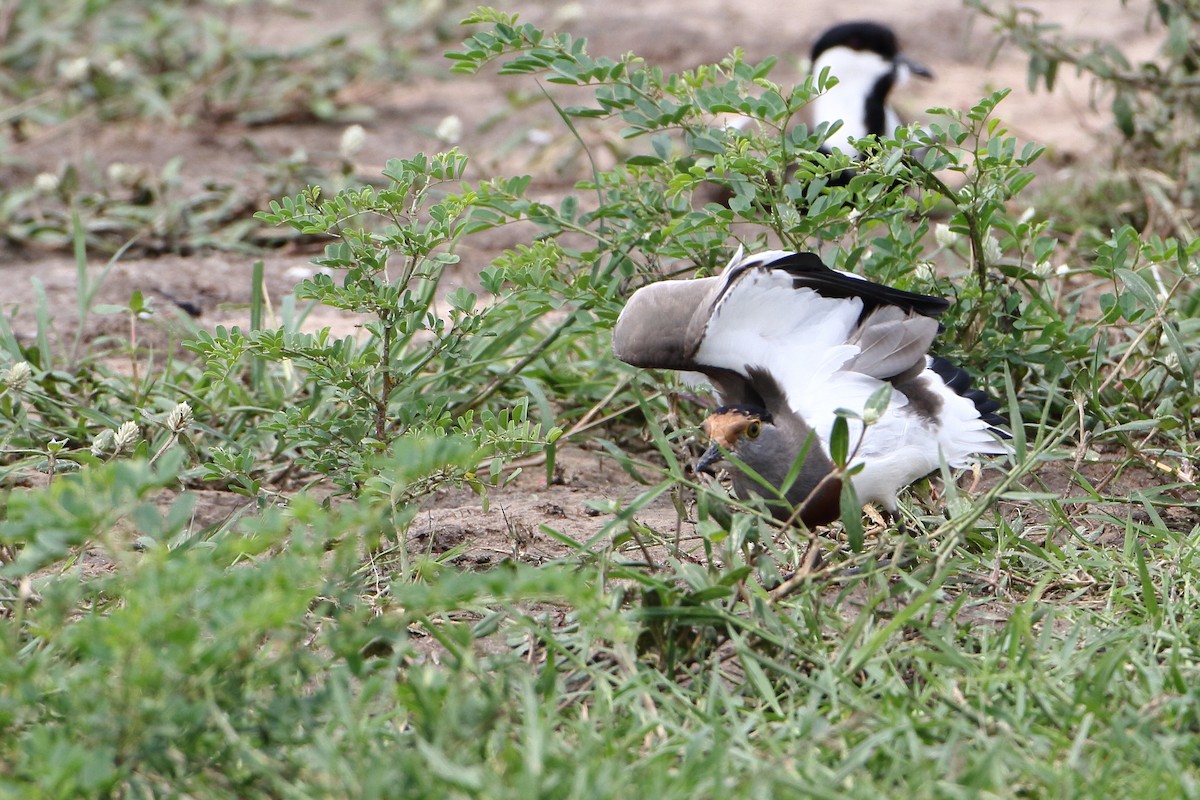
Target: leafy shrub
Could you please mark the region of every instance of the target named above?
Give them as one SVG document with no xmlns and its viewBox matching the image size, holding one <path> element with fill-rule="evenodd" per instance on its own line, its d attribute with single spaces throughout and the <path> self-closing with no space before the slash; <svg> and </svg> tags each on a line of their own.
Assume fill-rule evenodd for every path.
<svg viewBox="0 0 1200 800">
<path fill-rule="evenodd" d="M 316 42 L 299 46 L 277 46 L 278 36 L 257 44 L 247 30 L 300 25 L 309 12 L 287 1 L 246 0 L 144 3 L 137 0 L 71 0 L 50 4 L 29 0 L 16 0 L 5 8 L 0 45 L 0 166 L 7 174 L 0 192 L 0 237 L 19 244 L 68 248 L 73 241 L 72 216 L 81 218 L 88 250 L 111 253 L 128 248 L 189 252 L 214 246 L 244 250 L 243 243 L 263 244 L 250 214 L 265 202 L 263 195 L 233 183 L 205 179 L 201 188 L 181 185 L 182 159 L 174 159 L 157 170 L 122 164 L 95 165 L 74 155 L 53 172 L 26 175 L 20 146 L 75 128 L 148 117 L 183 127 L 200 120 L 218 124 L 233 121 L 248 125 L 315 120 L 364 119 L 371 111 L 353 103 L 351 89 L 367 81 L 402 80 L 422 42 L 411 33 L 445 12 L 414 0 L 389 4 L 369 30 L 355 37 L 314 26 Z M 270 193 L 295 192 L 324 167 L 301 154 L 262 164 Z"/>
<path fill-rule="evenodd" d="M 1121 134 L 1120 146 L 1115 150 L 1119 189 L 1117 195 L 1125 204 L 1139 206 L 1141 211 L 1125 221 L 1188 240 L 1195 238 L 1195 199 L 1198 191 L 1196 154 L 1200 149 L 1200 60 L 1196 32 L 1200 19 L 1200 9 L 1186 0 L 1164 0 L 1146 4 L 1147 27 L 1156 25 L 1163 38 L 1154 58 L 1134 64 L 1117 43 L 1065 35 L 1057 26 L 1042 22 L 1035 10 L 1013 6 L 1000 9 L 987 0 L 968 0 L 970 5 L 995 21 L 997 30 L 1029 55 L 1028 85 L 1033 90 L 1040 85 L 1052 91 L 1062 67 L 1072 67 L 1095 82 L 1093 97 L 1109 102 L 1115 129 Z M 1114 207 L 1112 182 L 1098 189 L 1099 207 L 1111 214 Z M 1123 221 L 1104 218 L 1102 224 Z"/>
<path fill-rule="evenodd" d="M 279 412 L 267 427 L 296 448 L 299 465 L 333 478 L 343 489 L 357 493 L 374 473 L 373 459 L 403 445 L 403 437 L 429 433 L 474 435 L 481 459 L 524 453 L 552 442 L 561 433 L 546 419 L 540 429 L 529 422 L 527 401 L 513 403 L 498 411 L 478 408 L 496 392 L 517 381 L 520 369 L 506 366 L 514 351 L 539 335 L 533 325 L 557 303 L 520 293 L 498 298 L 479 309 L 477 295 L 462 288 L 442 297 L 438 291 L 445 267 L 458 261 L 452 247 L 463 234 L 504 223 L 509 217 L 475 216 L 474 210 L 504 209 L 508 203 L 523 204 L 518 195 L 523 181 L 498 181 L 436 200 L 433 195 L 443 184 L 460 179 L 467 160 L 454 151 L 434 157 L 391 161 L 384 173 L 392 183 L 380 191 L 368 188 L 345 191 L 321 203 L 319 188 L 273 206 L 261 219 L 276 224 L 285 223 L 308 235 L 336 235 L 339 239 L 316 264 L 346 272 L 340 285 L 321 272 L 297 286 L 297 296 L 367 317 L 365 341 L 331 339 L 327 330 L 314 335 L 272 330 L 250 332 L 219 330 L 188 345 L 208 361 L 208 372 L 218 386 L 245 355 L 271 362 L 294 364 L 305 371 L 306 399 Z M 495 270 L 484 275 L 485 289 L 499 291 L 499 276 Z M 378 232 L 366 227 L 365 217 L 392 223 Z M 481 486 L 464 471 L 447 477 Z M 436 305 L 443 299 L 448 307 L 444 314 Z"/>
</svg>

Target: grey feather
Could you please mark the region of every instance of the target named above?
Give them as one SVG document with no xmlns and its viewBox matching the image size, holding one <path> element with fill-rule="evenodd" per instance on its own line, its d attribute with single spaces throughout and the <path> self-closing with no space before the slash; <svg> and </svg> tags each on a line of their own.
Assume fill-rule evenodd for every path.
<svg viewBox="0 0 1200 800">
<path fill-rule="evenodd" d="M 861 351 L 843 368 L 884 380 L 900 382 L 920 374 L 926 367 L 926 355 L 938 331 L 938 323 L 930 317 L 912 314 L 894 306 L 880 308 L 867 317 L 848 342 L 858 345 Z"/>
<path fill-rule="evenodd" d="M 795 509 L 806 508 L 800 519 L 808 525 L 826 524 L 836 518 L 839 483 L 834 485 L 832 498 L 827 491 L 818 493 L 817 489 L 833 470 L 833 463 L 825 454 L 810 427 L 789 409 L 779 408 L 771 424 L 764 424 L 762 434 L 755 440 L 740 438 L 734 451 L 735 455 L 752 468 L 771 486 L 784 492 L 786 504 L 781 505 L 767 494 L 768 504 L 779 521 L 791 519 Z M 752 478 L 736 469 L 732 474 L 734 493 L 745 500 L 753 494 L 764 496 L 764 488 Z M 786 479 L 801 451 L 805 451 L 805 459 L 793 483 L 785 487 Z"/>
</svg>

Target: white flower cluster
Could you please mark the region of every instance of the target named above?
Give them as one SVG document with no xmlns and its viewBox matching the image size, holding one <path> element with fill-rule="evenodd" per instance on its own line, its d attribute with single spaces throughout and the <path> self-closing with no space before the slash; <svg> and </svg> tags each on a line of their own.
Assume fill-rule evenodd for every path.
<svg viewBox="0 0 1200 800">
<path fill-rule="evenodd" d="M 443 142 L 453 145 L 458 143 L 461 139 L 463 132 L 463 124 L 461 119 L 456 115 L 451 114 L 441 120 L 435 132 L 436 137 Z"/>
<path fill-rule="evenodd" d="M 60 184 L 60 179 L 56 174 L 48 172 L 42 172 L 35 177 L 33 183 L 34 188 L 40 193 L 45 194 L 49 194 L 57 190 Z"/>
<path fill-rule="evenodd" d="M 192 420 L 193 414 L 191 407 L 187 402 L 181 402 L 174 407 L 168 415 L 166 421 L 166 427 L 174 434 L 179 435 L 190 426 Z"/>
<path fill-rule="evenodd" d="M 136 422 L 126 421 L 114 430 L 109 428 L 101 431 L 93 440 L 90 450 L 93 456 L 98 458 L 111 451 L 115 455 L 120 454 L 132 448 L 141 438 L 140 429 Z"/>
<path fill-rule="evenodd" d="M 955 244 L 959 239 L 960 235 L 952 230 L 949 225 L 942 223 L 936 223 L 934 232 L 936 241 L 939 246 L 943 248 L 949 248 Z"/>
<path fill-rule="evenodd" d="M 141 438 L 141 434 L 140 429 L 136 422 L 130 421 L 126 421 L 119 426 L 114 435 L 113 445 L 115 453 L 122 453 L 132 448 Z"/>
<path fill-rule="evenodd" d="M 342 134 L 339 145 L 339 153 L 342 159 L 348 161 L 361 149 L 365 142 L 366 138 L 366 132 L 363 126 L 359 124 L 352 124 L 345 129 Z"/>
<path fill-rule="evenodd" d="M 1003 256 L 1003 252 L 998 241 L 994 236 L 988 235 L 983 241 L 983 254 L 988 264 L 996 264 Z"/>
<path fill-rule="evenodd" d="M 12 390 L 18 392 L 22 391 L 27 385 L 32 376 L 33 372 L 31 365 L 27 362 L 21 361 L 13 364 L 6 370 L 0 383 Z"/>
</svg>

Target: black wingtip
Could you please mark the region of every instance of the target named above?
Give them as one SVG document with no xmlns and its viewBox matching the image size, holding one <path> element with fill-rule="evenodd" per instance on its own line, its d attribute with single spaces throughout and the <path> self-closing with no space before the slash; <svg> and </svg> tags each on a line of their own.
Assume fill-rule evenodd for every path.
<svg viewBox="0 0 1200 800">
<path fill-rule="evenodd" d="M 817 254 L 809 252 L 791 253 L 763 266 L 768 268 L 782 269 L 795 276 L 795 287 L 808 286 L 825 297 L 838 298 L 858 297 L 864 301 L 863 317 L 880 306 L 892 305 L 923 316 L 936 317 L 948 310 L 950 302 L 942 298 L 905 291 L 873 282 L 867 279 L 849 276 L 828 267 Z"/>
<path fill-rule="evenodd" d="M 943 357 L 933 356 L 929 367 L 943 380 L 946 385 L 956 393 L 972 402 L 979 413 L 981 419 L 990 426 L 998 429 L 1008 425 L 1008 419 L 997 412 L 1002 408 L 1002 404 L 978 388 L 972 388 L 972 379 L 969 373 Z M 997 431 L 1006 438 L 1010 437 L 1002 430 Z"/>
</svg>

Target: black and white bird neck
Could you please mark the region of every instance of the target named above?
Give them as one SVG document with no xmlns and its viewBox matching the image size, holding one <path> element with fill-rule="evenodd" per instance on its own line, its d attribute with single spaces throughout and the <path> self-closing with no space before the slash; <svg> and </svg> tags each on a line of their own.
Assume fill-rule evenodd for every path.
<svg viewBox="0 0 1200 800">
<path fill-rule="evenodd" d="M 935 318 L 949 307 L 945 300 L 895 289 L 829 268 L 814 254 L 770 250 L 745 257 L 740 249 L 721 275 L 703 279 L 662 281 L 641 288 L 630 297 L 614 328 L 614 354 L 633 366 L 702 372 L 711 380 L 723 404 L 704 423 L 713 445 L 697 467 L 705 468 L 730 453 L 777 490 L 774 498 L 750 475 L 733 469 L 735 494 L 764 496 L 779 520 L 796 517 L 810 527 L 838 519 L 841 485 L 832 478 L 831 435 L 840 408 L 861 414 L 870 398 L 885 382 L 892 385 L 891 401 L 877 422 L 864 428 L 862 421 L 850 420 L 850 443 L 861 442 L 850 466 L 862 465 L 851 479 L 859 500 L 896 512 L 898 491 L 946 463 L 955 468 L 970 464 L 978 454 L 1004 454 L 995 402 L 971 388 L 968 374 L 928 352 L 939 328 Z M 806 454 L 797 478 L 788 486 L 784 483 L 801 453 Z"/>
<path fill-rule="evenodd" d="M 827 155 L 838 149 L 856 162 L 862 160 L 862 153 L 849 142 L 871 135 L 882 137 L 890 134 L 904 122 L 887 100 L 894 87 L 903 83 L 912 75 L 928 79 L 933 77 L 931 70 L 901 54 L 896 34 L 887 26 L 871 21 L 841 23 L 826 30 L 816 41 L 811 54 L 812 74 L 819 75 L 826 69 L 839 80 L 837 84 L 813 99 L 805 110 L 814 130 L 824 125 L 830 128 L 837 127 L 817 149 Z M 705 185 L 696 195 L 701 205 L 711 201 L 727 207 L 734 196 L 734 189 L 728 184 L 713 182 Z M 845 185 L 855 174 L 852 168 L 829 176 L 829 185 Z M 726 123 L 728 128 L 744 130 L 754 124 L 749 117 L 738 117 Z M 797 166 L 793 163 L 784 166 L 783 183 L 793 181 Z"/>
<path fill-rule="evenodd" d="M 812 112 L 815 125 L 842 121 L 842 126 L 827 139 L 822 149 L 828 152 L 837 149 L 857 159 L 861 154 L 849 141 L 870 135 L 881 136 L 889 135 L 903 123 L 887 99 L 893 88 L 913 76 L 929 79 L 934 76 L 928 68 L 910 59 L 901 52 L 896 35 L 889 27 L 873 21 L 855 21 L 837 25 L 824 32 L 815 43 L 811 55 L 813 75 L 819 75 L 827 68 L 839 83 L 812 101 Z"/>
</svg>

